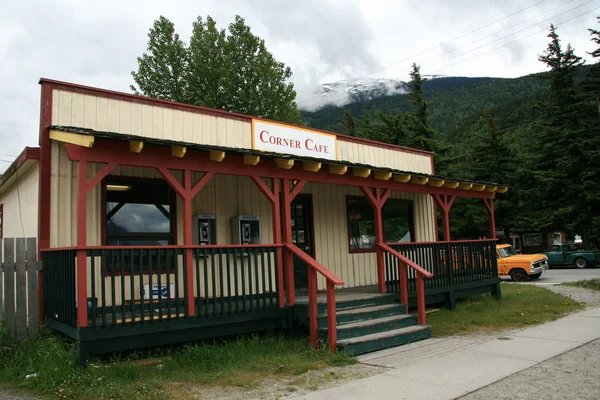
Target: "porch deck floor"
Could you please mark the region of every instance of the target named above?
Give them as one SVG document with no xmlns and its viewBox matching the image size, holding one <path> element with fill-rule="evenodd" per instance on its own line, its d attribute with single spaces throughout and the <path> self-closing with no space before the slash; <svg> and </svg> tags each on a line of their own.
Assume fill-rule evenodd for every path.
<svg viewBox="0 0 600 400">
<path fill-rule="evenodd" d="M 387 293 L 379 293 L 377 285 L 368 285 L 370 286 L 365 286 L 349 288 L 336 289 L 336 301 L 350 301 L 374 298 L 388 296 L 391 294 Z M 301 290 L 296 290 L 296 304 L 308 304 L 308 289 L 303 289 Z M 317 292 L 317 303 L 326 303 L 326 290 L 321 290 Z"/>
</svg>

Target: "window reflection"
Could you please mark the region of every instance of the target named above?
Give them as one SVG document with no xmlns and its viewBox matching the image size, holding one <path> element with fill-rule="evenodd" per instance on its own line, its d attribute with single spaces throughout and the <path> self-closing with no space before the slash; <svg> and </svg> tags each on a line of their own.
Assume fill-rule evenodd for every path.
<svg viewBox="0 0 600 400">
<path fill-rule="evenodd" d="M 139 246 L 156 245 L 168 245 L 173 244 L 173 220 L 175 214 L 172 202 L 173 194 L 166 182 L 158 180 L 142 180 L 128 181 L 125 186 L 117 179 L 107 179 L 106 202 L 106 245 L 135 245 Z M 121 189 L 109 190 L 114 187 Z"/>
<path fill-rule="evenodd" d="M 349 227 L 349 247 L 351 250 L 364 249 L 374 249 L 376 246 L 376 241 L 374 217 L 374 211 L 368 200 L 361 198 L 356 198 L 348 197 L 346 205 L 347 213 L 347 219 Z M 384 235 L 384 241 L 389 242 L 408 242 L 412 241 L 412 221 L 413 217 L 412 206 L 412 202 L 393 199 L 387 201 L 382 210 L 382 214 Z"/>
<path fill-rule="evenodd" d="M 107 232 L 114 233 L 122 232 L 139 233 L 147 232 L 162 233 L 166 233 L 170 232 L 169 205 L 139 204 L 131 203 L 127 203 L 119 207 L 119 203 L 113 202 L 107 202 L 107 215 L 111 215 L 111 211 L 116 211 L 107 222 Z M 166 215 L 159 207 L 166 211 Z"/>
</svg>

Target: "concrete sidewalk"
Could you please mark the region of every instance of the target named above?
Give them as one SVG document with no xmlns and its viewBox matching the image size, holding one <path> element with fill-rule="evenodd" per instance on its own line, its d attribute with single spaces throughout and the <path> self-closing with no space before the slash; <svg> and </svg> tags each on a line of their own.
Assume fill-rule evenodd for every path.
<svg viewBox="0 0 600 400">
<path fill-rule="evenodd" d="M 408 345 L 359 356 L 359 362 L 390 368 L 387 372 L 367 378 L 354 381 L 344 385 L 289 398 L 313 400 L 322 399 L 374 399 L 378 400 L 397 399 L 453 399 L 467 394 L 513 374 L 594 340 L 600 338 L 600 307 L 573 314 L 555 321 L 493 337 L 456 337 L 444 339 L 430 339 Z"/>
</svg>

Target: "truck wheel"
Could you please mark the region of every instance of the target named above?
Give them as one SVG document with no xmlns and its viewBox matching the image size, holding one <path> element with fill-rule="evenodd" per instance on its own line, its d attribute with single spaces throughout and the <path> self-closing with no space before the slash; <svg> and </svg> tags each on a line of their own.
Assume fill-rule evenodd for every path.
<svg viewBox="0 0 600 400">
<path fill-rule="evenodd" d="M 575 261 L 575 266 L 578 268 L 586 268 L 588 264 L 587 260 L 584 258 L 577 258 Z"/>
<path fill-rule="evenodd" d="M 518 268 L 520 269 L 513 269 L 510 273 L 512 280 L 518 282 L 522 282 L 527 281 L 528 277 L 528 276 L 525 270 Z"/>
</svg>

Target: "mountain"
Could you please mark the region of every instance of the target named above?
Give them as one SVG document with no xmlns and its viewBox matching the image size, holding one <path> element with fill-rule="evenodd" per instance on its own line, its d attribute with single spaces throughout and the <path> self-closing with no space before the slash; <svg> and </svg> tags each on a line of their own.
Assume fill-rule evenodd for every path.
<svg viewBox="0 0 600 400">
<path fill-rule="evenodd" d="M 430 103 L 430 123 L 434 128 L 443 132 L 452 141 L 474 122 L 480 118 L 485 109 L 507 109 L 505 113 L 508 117 L 528 112 L 519 105 L 526 104 L 539 95 L 548 83 L 532 74 L 518 78 L 462 77 L 438 77 L 426 80 L 423 84 L 424 96 Z M 373 114 L 375 110 L 381 110 L 387 113 L 395 113 L 399 110 L 409 110 L 407 91 L 388 95 L 375 96 L 377 85 L 361 91 L 356 87 L 357 94 L 353 98 L 358 99 L 363 97 L 367 100 L 356 100 L 343 106 L 327 105 L 315 111 L 302 110 L 302 120 L 309 127 L 336 131 L 340 131 L 339 124 L 343 116 L 344 110 L 349 110 L 357 120 L 364 112 Z M 338 90 L 350 90 L 349 86 L 339 82 L 339 85 L 330 84 L 329 86 Z"/>
<path fill-rule="evenodd" d="M 363 78 L 356 80 L 345 80 L 329 83 L 325 83 L 321 85 L 321 92 L 307 102 L 306 107 L 310 109 L 318 109 L 325 105 L 337 105 L 341 106 L 346 104 L 367 101 L 375 98 L 392 95 L 405 94 L 409 92 L 409 88 L 406 82 L 400 80 L 388 79 Z"/>
</svg>

